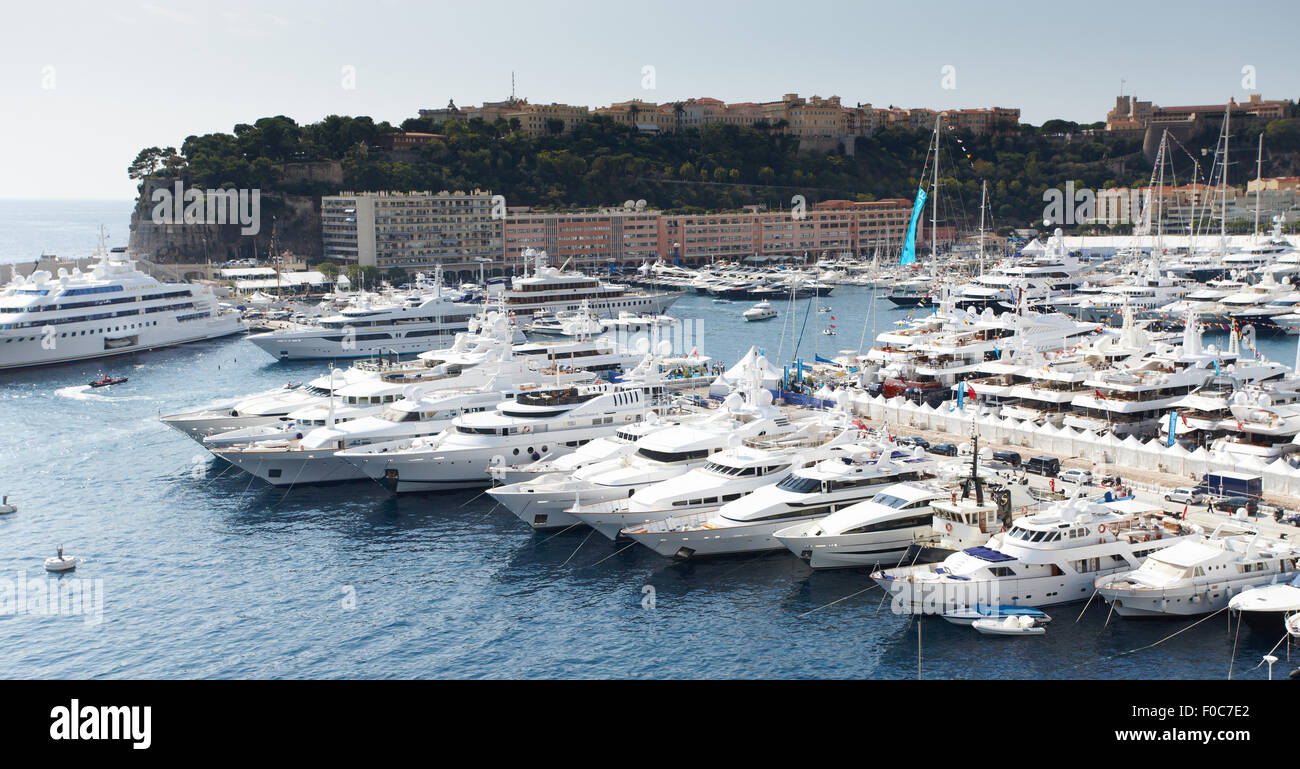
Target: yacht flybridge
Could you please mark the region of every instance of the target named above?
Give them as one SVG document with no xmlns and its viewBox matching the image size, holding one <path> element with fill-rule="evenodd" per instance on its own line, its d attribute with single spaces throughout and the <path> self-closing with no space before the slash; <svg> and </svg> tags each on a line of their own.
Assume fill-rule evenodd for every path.
<svg viewBox="0 0 1300 769">
<path fill-rule="evenodd" d="M 57 276 L 40 269 L 24 279 L 11 267 L 11 281 L 0 290 L 0 370 L 22 368 L 114 356 L 226 336 L 246 330 L 235 312 L 221 309 L 210 287 L 161 282 L 135 268 L 135 262 L 104 251 L 101 243 L 98 262 L 88 271 L 59 269 Z"/>
</svg>

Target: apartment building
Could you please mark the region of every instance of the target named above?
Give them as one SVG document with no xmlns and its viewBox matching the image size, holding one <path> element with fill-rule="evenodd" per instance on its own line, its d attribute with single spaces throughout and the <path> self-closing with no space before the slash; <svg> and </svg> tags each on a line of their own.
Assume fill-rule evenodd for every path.
<svg viewBox="0 0 1300 769">
<path fill-rule="evenodd" d="M 492 217 L 492 193 L 476 190 L 472 192 L 346 192 L 322 198 L 322 228 L 323 250 L 325 258 L 385 269 L 394 267 L 421 268 L 439 264 L 446 266 L 477 266 L 477 259 L 500 259 L 503 247 L 503 225 L 501 219 Z"/>
</svg>

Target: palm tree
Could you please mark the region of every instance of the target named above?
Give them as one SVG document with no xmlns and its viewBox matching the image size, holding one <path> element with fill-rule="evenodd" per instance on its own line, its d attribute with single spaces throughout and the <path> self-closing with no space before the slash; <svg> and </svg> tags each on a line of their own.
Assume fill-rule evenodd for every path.
<svg viewBox="0 0 1300 769">
<path fill-rule="evenodd" d="M 678 101 L 673 104 L 673 110 L 675 125 L 675 132 L 680 133 L 684 118 L 685 108 L 682 102 Z"/>
</svg>

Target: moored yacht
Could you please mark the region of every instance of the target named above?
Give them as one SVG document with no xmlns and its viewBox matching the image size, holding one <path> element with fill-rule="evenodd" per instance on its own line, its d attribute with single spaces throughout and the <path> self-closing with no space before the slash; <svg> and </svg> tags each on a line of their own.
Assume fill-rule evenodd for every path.
<svg viewBox="0 0 1300 769">
<path fill-rule="evenodd" d="M 622 530 L 622 534 L 654 550 L 661 555 L 681 559 L 782 549 L 782 543 L 773 536 L 775 532 L 801 522 L 822 519 L 839 510 L 870 498 L 883 488 L 903 481 L 916 481 L 932 476 L 936 469 L 937 461 L 919 448 L 909 451 L 894 448 L 893 444 L 870 441 L 832 448 L 830 457 L 809 467 L 796 470 L 780 482 L 765 486 L 712 512 L 679 515 Z"/>
<path fill-rule="evenodd" d="M 1149 555 L 1137 569 L 1097 578 L 1095 585 L 1097 592 L 1120 616 L 1182 616 L 1212 613 L 1227 607 L 1232 597 L 1249 588 L 1291 580 L 1296 573 L 1300 545 L 1284 539 L 1265 537 L 1257 531 L 1228 522 L 1218 525 L 1212 534 L 1194 537 Z"/>
<path fill-rule="evenodd" d="M 535 461 L 547 455 L 558 456 L 571 452 L 584 442 L 614 433 L 622 426 L 644 420 L 647 414 L 668 404 L 663 385 L 652 381 L 629 381 L 624 383 L 591 385 L 522 393 L 491 411 L 457 417 L 447 429 L 434 436 L 372 444 L 340 451 L 336 455 L 355 465 L 364 474 L 398 492 L 446 490 L 490 485 L 489 466 Z"/>
<path fill-rule="evenodd" d="M 101 241 L 98 261 L 89 272 L 59 270 L 57 276 L 40 269 L 24 279 L 11 267 L 11 281 L 0 289 L 0 371 L 121 355 L 231 335 L 245 330 L 237 312 L 221 309 L 211 289 L 200 285 L 163 283 L 137 269 L 134 261 L 104 251 Z"/>
<path fill-rule="evenodd" d="M 1115 572 L 1136 569 L 1148 555 L 1196 535 L 1179 522 L 1156 515 L 1127 514 L 1083 498 L 1064 500 L 1041 512 L 1014 519 L 1006 532 L 995 533 L 984 546 L 969 547 L 937 564 L 925 564 L 884 569 L 870 575 L 892 598 L 893 608 L 900 613 L 937 613 L 974 607 L 1010 605 L 1039 607 L 1084 600 L 1093 592 L 1096 578 Z"/>
</svg>

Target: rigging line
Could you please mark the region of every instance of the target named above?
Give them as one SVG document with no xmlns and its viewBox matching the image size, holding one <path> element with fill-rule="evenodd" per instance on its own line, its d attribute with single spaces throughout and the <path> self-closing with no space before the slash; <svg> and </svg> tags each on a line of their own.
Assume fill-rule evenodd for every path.
<svg viewBox="0 0 1300 769">
<path fill-rule="evenodd" d="M 1105 661 L 1115 659 L 1148 649 L 1152 648 L 1159 645 L 1215 616 L 1220 613 L 1227 611 L 1227 607 L 1223 608 L 1153 643 L 1117 654 L 1105 657 L 1100 661 Z M 1086 665 L 1093 665 L 1097 662 L 1094 660 L 1088 660 L 1066 669 L 1066 672 Z"/>
<path fill-rule="evenodd" d="M 1244 616 L 1239 616 L 1238 619 L 1236 632 L 1234 635 L 1234 639 L 1233 652 L 1230 661 L 1230 667 L 1228 673 L 1228 680 L 1232 680 L 1233 667 L 1235 664 L 1235 657 L 1237 649 L 1240 630 L 1241 625 L 1244 619 Z M 1231 615 L 1229 615 L 1229 621 L 1231 621 Z"/>
<path fill-rule="evenodd" d="M 826 604 L 817 607 L 799 615 L 799 619 L 805 617 L 815 612 L 849 599 L 866 592 L 879 586 L 874 583 L 873 584 L 859 591 Z"/>
<path fill-rule="evenodd" d="M 1283 642 L 1287 641 L 1290 636 L 1289 632 L 1283 634 L 1283 637 L 1264 656 L 1271 655 Z M 1256 666 L 1250 670 L 1256 670 L 1266 664 L 1266 660 L 1261 659 L 1261 662 L 1256 665 Z"/>
<path fill-rule="evenodd" d="M 488 488 L 468 500 L 457 507 L 458 510 L 461 509 L 472 502 L 476 500 L 488 492 Z"/>
<path fill-rule="evenodd" d="M 631 547 L 635 546 L 638 542 L 634 541 L 629 544 L 601 559 L 596 562 L 580 568 L 587 568 L 596 566 L 615 556 Z"/>
<path fill-rule="evenodd" d="M 273 509 L 279 506 L 287 497 L 300 477 L 306 466 L 306 462 L 300 462 L 300 468 L 294 479 L 281 497 L 272 507 Z M 334 469 L 336 473 L 338 468 Z"/>
<path fill-rule="evenodd" d="M 580 523 L 574 523 L 564 528 L 552 535 L 547 537 L 536 544 L 535 547 L 543 544 L 575 527 L 581 525 Z"/>
<path fill-rule="evenodd" d="M 1080 621 L 1086 612 L 1090 605 L 1093 599 L 1095 598 L 1099 591 L 1095 589 L 1093 594 L 1090 597 L 1075 621 L 1075 625 Z"/>
<path fill-rule="evenodd" d="M 560 565 L 562 567 L 568 564 L 591 536 L 596 532 L 593 528 L 584 539 L 580 543 L 565 561 Z"/>
<path fill-rule="evenodd" d="M 217 475 L 205 482 L 201 488 L 205 488 L 213 482 L 221 477 L 232 468 L 237 467 L 232 463 L 228 462 L 228 466 L 224 469 Z"/>
</svg>

